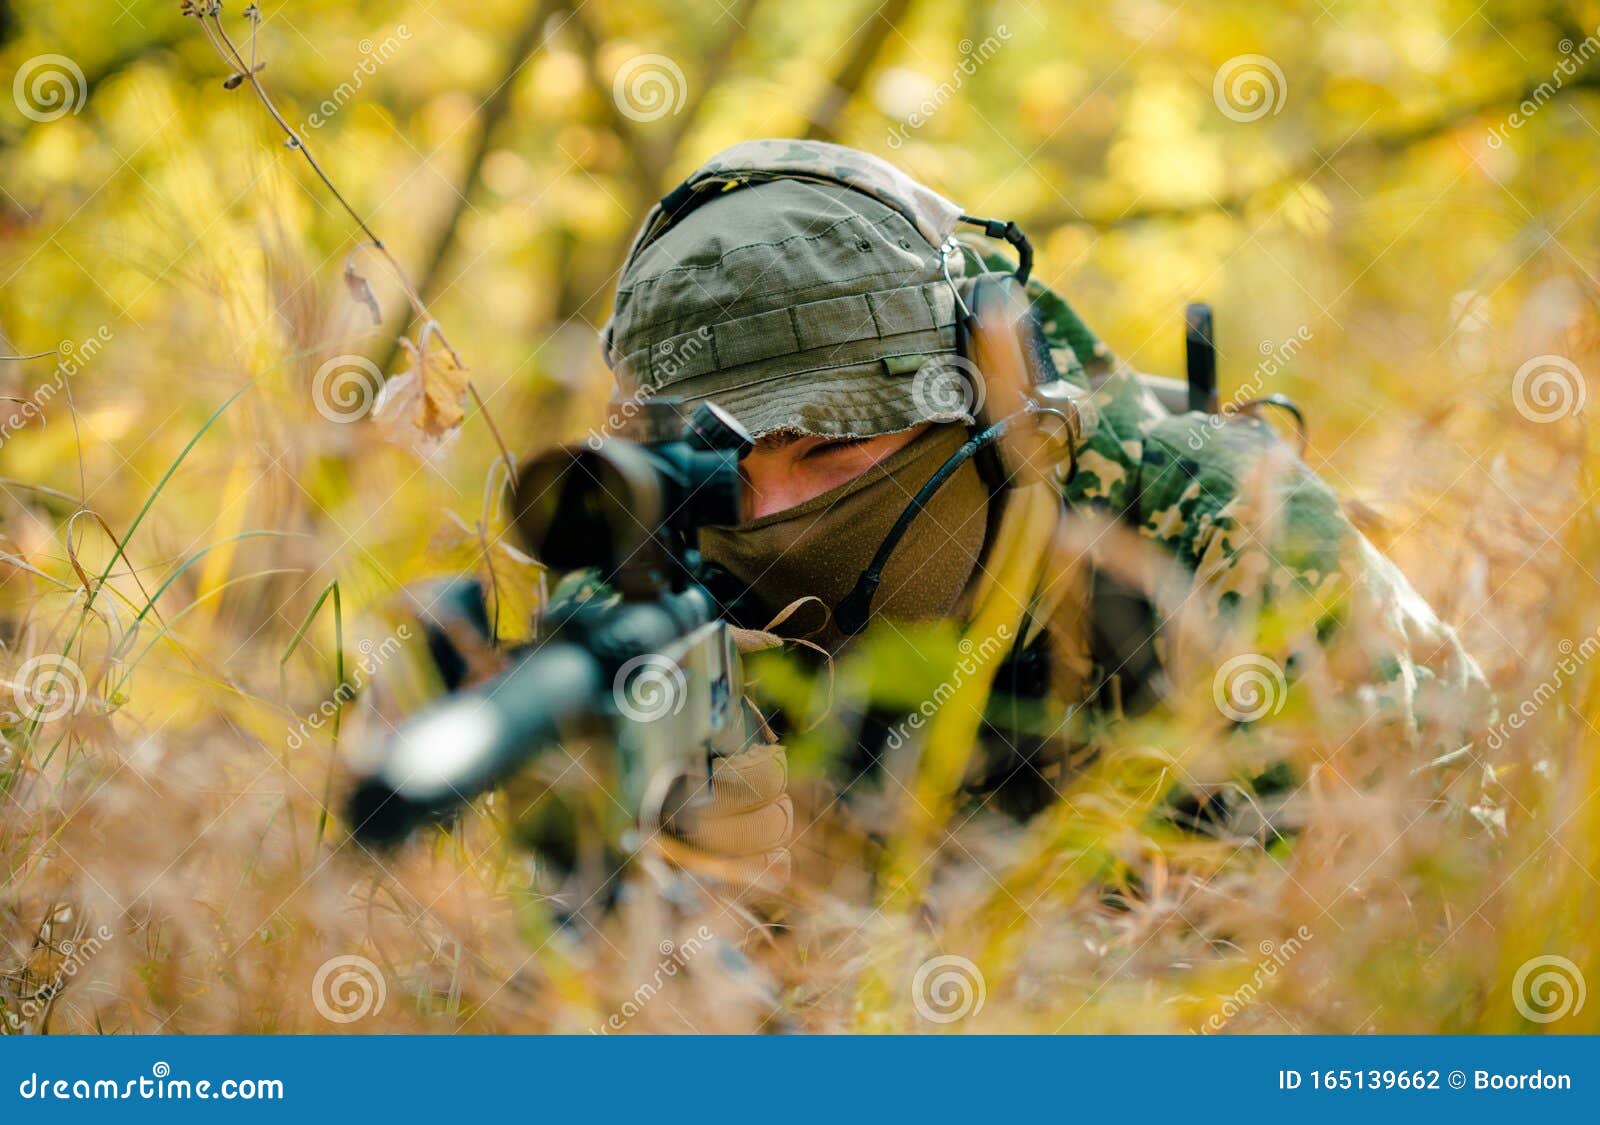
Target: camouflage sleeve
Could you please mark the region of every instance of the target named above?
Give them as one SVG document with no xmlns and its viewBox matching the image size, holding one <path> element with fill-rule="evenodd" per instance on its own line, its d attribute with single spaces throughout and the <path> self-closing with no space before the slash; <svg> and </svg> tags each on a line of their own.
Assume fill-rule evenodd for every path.
<svg viewBox="0 0 1600 1125">
<path fill-rule="evenodd" d="M 1398 571 L 1346 518 L 1334 493 L 1259 420 L 1192 413 L 1161 418 L 1144 427 L 1135 502 L 1128 513 L 1141 536 L 1164 545 L 1194 577 L 1188 600 L 1204 635 L 1220 644 L 1212 659 L 1244 649 L 1281 664 L 1286 690 L 1299 680 L 1316 696 L 1317 721 L 1330 732 L 1384 731 L 1431 755 L 1445 754 L 1468 743 L 1485 718 L 1491 702 L 1481 674 L 1456 637 Z M 1228 684 L 1220 678 L 1215 693 L 1226 710 Z"/>
<path fill-rule="evenodd" d="M 1115 359 L 1059 294 L 1030 280 L 1029 294 L 1062 375 L 1093 389 L 1100 416 L 1099 429 L 1086 440 L 1065 496 L 1071 506 L 1121 518 L 1145 540 L 1160 543 L 1187 575 L 1181 615 L 1197 626 L 1189 637 L 1161 637 L 1157 644 L 1165 664 L 1182 664 L 1192 672 L 1225 666 L 1228 658 L 1247 654 L 1273 662 L 1289 685 L 1304 681 L 1320 698 L 1317 720 L 1328 730 L 1378 729 L 1432 755 L 1447 753 L 1470 741 L 1492 711 L 1492 698 L 1474 661 L 1399 571 L 1346 518 L 1334 493 L 1263 424 L 1251 417 L 1168 413 L 1132 370 Z M 1003 258 L 984 255 L 986 268 L 1008 268 Z"/>
</svg>

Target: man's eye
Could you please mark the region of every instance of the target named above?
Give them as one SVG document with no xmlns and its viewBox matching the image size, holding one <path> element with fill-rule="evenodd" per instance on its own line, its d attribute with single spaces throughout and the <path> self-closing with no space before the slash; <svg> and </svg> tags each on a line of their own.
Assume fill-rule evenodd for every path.
<svg viewBox="0 0 1600 1125">
<path fill-rule="evenodd" d="M 805 456 L 810 457 L 822 456 L 858 447 L 865 444 L 868 439 L 864 438 L 854 438 L 826 442 L 813 447 Z"/>
</svg>

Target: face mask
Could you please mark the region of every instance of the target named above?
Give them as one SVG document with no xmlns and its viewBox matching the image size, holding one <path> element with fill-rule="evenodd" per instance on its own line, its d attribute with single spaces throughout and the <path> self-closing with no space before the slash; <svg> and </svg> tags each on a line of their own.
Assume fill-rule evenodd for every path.
<svg viewBox="0 0 1600 1125">
<path fill-rule="evenodd" d="M 827 625 L 818 629 L 821 615 L 813 604 L 799 609 L 776 630 L 788 636 L 805 636 L 833 652 L 846 640 L 832 620 L 832 611 L 850 590 L 916 492 L 965 441 L 967 436 L 960 426 L 937 426 L 847 483 L 793 507 L 729 528 L 704 528 L 700 534 L 701 554 L 743 582 L 773 615 L 800 598 L 816 597 L 829 609 Z M 933 496 L 893 551 L 872 604 L 872 617 L 901 621 L 950 616 L 974 571 L 984 543 L 989 492 L 970 459 Z"/>
</svg>

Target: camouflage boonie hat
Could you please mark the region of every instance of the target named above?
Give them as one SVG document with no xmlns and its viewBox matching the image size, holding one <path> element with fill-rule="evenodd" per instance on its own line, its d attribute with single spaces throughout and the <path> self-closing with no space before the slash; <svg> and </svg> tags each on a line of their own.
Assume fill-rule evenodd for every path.
<svg viewBox="0 0 1600 1125">
<path fill-rule="evenodd" d="M 951 237 L 961 209 L 876 157 L 830 143 L 779 140 L 744 142 L 713 157 L 649 213 L 625 261 L 611 318 L 600 337 L 624 397 L 664 395 L 714 400 L 757 435 L 786 430 L 841 438 L 897 432 L 927 421 L 971 421 L 972 392 L 957 352 L 957 302 L 950 278 L 962 277 L 962 255 L 951 253 L 947 278 L 940 248 Z"/>
</svg>

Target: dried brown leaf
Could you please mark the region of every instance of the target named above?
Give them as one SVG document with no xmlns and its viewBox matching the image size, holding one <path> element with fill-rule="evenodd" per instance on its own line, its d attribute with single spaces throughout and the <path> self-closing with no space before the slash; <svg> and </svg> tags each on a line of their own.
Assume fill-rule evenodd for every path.
<svg viewBox="0 0 1600 1125">
<path fill-rule="evenodd" d="M 366 278 L 356 270 L 352 258 L 346 259 L 343 278 L 352 300 L 368 309 L 371 315 L 374 326 L 380 326 L 382 322 L 381 308 L 371 287 Z"/>
<path fill-rule="evenodd" d="M 422 457 L 432 456 L 445 447 L 456 435 L 464 417 L 462 399 L 467 387 L 468 376 L 448 348 L 431 342 L 430 325 L 420 334 L 421 346 L 402 339 L 402 344 L 410 362 L 407 369 L 389 379 L 380 395 L 373 415 L 391 441 L 410 446 Z"/>
</svg>

